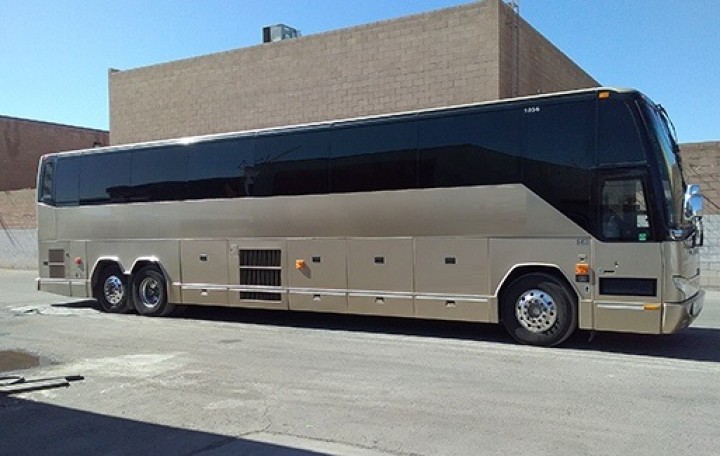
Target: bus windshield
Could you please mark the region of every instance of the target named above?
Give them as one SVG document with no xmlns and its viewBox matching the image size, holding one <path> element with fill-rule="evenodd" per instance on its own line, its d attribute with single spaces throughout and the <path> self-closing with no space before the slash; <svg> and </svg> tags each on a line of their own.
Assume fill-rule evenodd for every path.
<svg viewBox="0 0 720 456">
<path fill-rule="evenodd" d="M 648 124 L 650 136 L 653 142 L 660 168 L 663 190 L 663 200 L 667 213 L 668 229 L 680 229 L 682 223 L 681 216 L 682 212 L 683 194 L 685 187 L 678 145 L 671 131 L 667 114 L 664 108 L 647 100 L 643 105 L 643 111 Z"/>
</svg>

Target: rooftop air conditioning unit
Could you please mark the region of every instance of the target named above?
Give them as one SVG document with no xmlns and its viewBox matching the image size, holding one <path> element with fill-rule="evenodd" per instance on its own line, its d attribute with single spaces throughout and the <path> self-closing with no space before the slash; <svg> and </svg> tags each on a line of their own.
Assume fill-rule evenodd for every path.
<svg viewBox="0 0 720 456">
<path fill-rule="evenodd" d="M 263 27 L 263 43 L 267 43 L 279 41 L 296 38 L 301 36 L 301 32 L 293 27 L 288 26 L 284 24 L 275 25 Z"/>
</svg>

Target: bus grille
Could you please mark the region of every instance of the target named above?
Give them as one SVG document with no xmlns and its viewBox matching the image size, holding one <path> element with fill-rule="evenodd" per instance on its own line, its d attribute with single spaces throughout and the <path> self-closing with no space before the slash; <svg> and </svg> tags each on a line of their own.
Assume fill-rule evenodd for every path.
<svg viewBox="0 0 720 456">
<path fill-rule="evenodd" d="M 279 287 L 282 285 L 281 278 L 282 267 L 281 266 L 281 250 L 239 250 L 240 285 L 272 287 Z M 281 301 L 281 293 L 246 291 L 240 291 L 240 299 L 270 301 Z"/>
</svg>

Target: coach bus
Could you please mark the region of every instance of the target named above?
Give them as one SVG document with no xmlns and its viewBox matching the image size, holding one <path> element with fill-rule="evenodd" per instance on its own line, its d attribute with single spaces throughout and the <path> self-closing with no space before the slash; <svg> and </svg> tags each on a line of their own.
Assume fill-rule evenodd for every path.
<svg viewBox="0 0 720 456">
<path fill-rule="evenodd" d="M 577 329 L 658 334 L 673 333 L 689 325 L 703 307 L 704 291 L 700 288 L 699 247 L 702 243 L 702 198 L 697 185 L 685 184 L 679 151 L 665 111 L 636 90 L 599 88 L 311 124 L 49 154 L 41 158 L 38 181 L 39 290 L 75 297 L 92 297 L 105 312 L 166 316 L 189 304 L 501 323 L 519 343 L 557 346 Z"/>
</svg>

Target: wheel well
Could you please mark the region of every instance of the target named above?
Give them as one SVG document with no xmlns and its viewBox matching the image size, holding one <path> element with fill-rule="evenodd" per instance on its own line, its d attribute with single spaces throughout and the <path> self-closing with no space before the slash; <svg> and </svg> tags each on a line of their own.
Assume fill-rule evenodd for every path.
<svg viewBox="0 0 720 456">
<path fill-rule="evenodd" d="M 577 292 L 567 278 L 558 268 L 550 266 L 521 266 L 512 270 L 510 274 L 504 280 L 498 292 L 498 299 L 501 299 L 506 289 L 517 279 L 522 276 L 533 273 L 543 273 L 551 276 L 558 280 L 561 284 L 565 286 L 577 303 L 579 297 Z"/>
<path fill-rule="evenodd" d="M 169 281 L 169 276 L 160 262 L 152 259 L 140 259 L 134 263 L 131 272 L 132 275 L 136 275 L 138 271 L 147 266 L 152 266 L 156 268 L 163 276 L 167 285 L 169 286 L 168 279 Z"/>
<path fill-rule="evenodd" d="M 147 260 L 140 260 L 133 264 L 133 265 L 131 273 L 135 274 L 141 269 L 146 266 L 156 266 L 164 275 L 164 271 L 159 266 L 159 264 L 153 261 Z"/>
</svg>

